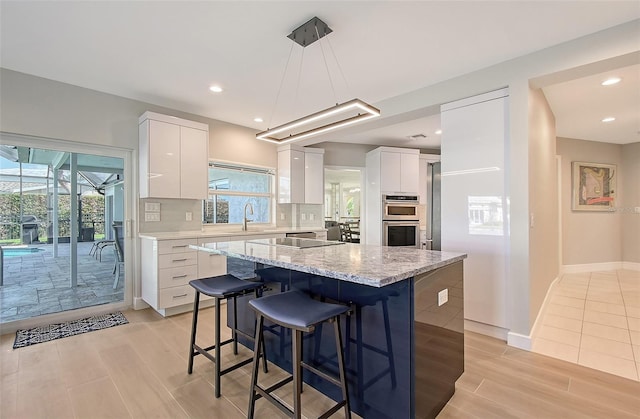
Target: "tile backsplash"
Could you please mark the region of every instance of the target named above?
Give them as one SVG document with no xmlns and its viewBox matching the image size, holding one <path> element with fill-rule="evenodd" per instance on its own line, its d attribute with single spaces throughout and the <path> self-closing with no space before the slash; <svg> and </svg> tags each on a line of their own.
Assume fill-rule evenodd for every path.
<svg viewBox="0 0 640 419">
<path fill-rule="evenodd" d="M 139 233 L 149 233 L 173 231 L 177 232 L 182 231 L 202 231 L 202 200 L 166 199 L 147 198 L 139 200 Z M 158 213 L 161 221 L 145 221 L 147 214 L 152 214 L 151 219 Z M 160 204 L 159 212 L 154 208 L 145 212 L 146 204 Z M 187 221 L 187 213 L 191 213 L 191 221 Z"/>
<path fill-rule="evenodd" d="M 291 227 L 295 228 L 306 227 L 323 227 L 323 205 L 307 204 L 278 204 L 276 211 L 276 223 L 277 227 Z"/>
</svg>

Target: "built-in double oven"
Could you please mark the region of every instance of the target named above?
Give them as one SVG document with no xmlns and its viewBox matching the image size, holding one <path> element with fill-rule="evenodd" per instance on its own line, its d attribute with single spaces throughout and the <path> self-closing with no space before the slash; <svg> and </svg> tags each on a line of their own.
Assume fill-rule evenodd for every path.
<svg viewBox="0 0 640 419">
<path fill-rule="evenodd" d="M 419 248 L 419 200 L 417 195 L 382 195 L 382 229 L 383 245 L 388 246 L 398 246 Z"/>
</svg>

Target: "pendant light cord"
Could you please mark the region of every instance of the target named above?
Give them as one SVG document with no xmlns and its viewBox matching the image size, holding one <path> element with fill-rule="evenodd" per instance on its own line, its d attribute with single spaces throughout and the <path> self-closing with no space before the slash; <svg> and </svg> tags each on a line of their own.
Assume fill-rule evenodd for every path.
<svg viewBox="0 0 640 419">
<path fill-rule="evenodd" d="M 327 37 L 327 42 L 332 55 L 336 63 L 343 81 L 346 87 L 347 92 L 347 96 L 353 96 L 351 93 L 351 89 L 344 75 L 344 73 L 332 47 L 331 41 Z"/>
<path fill-rule="evenodd" d="M 325 66 L 328 76 L 331 87 L 336 105 L 338 105 L 338 102 L 333 82 L 328 66 L 323 46 L 323 44 L 319 35 L 318 29 L 316 24 L 315 28 L 316 34 L 320 43 L 323 58 Z"/>
<path fill-rule="evenodd" d="M 287 61 L 281 80 L 274 105 L 272 111 L 270 118 L 268 122 L 268 126 L 272 126 L 272 123 L 275 112 L 282 89 L 284 81 L 287 71 L 292 54 L 294 43 L 295 42 L 292 42 Z"/>
</svg>

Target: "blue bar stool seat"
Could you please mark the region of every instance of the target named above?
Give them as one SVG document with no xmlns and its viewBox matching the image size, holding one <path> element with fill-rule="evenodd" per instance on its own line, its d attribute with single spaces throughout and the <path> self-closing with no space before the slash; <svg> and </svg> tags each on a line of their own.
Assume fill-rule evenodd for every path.
<svg viewBox="0 0 640 419">
<path fill-rule="evenodd" d="M 249 406 L 248 413 L 248 418 L 253 419 L 256 401 L 261 397 L 265 398 L 289 416 L 299 419 L 301 415 L 302 367 L 323 378 L 341 388 L 343 400 L 319 417 L 327 418 L 343 407 L 345 408 L 345 418 L 351 418 L 349 399 L 342 346 L 342 341 L 339 317 L 350 309 L 346 306 L 318 301 L 297 290 L 293 290 L 252 300 L 248 304 L 257 312 L 257 321 Z M 292 375 L 265 389 L 258 385 L 258 373 L 260 361 L 260 351 L 265 349 L 258 343 L 263 342 L 263 327 L 265 318 L 279 325 L 292 330 Z M 302 332 L 313 332 L 317 326 L 325 322 L 330 322 L 334 324 L 334 328 L 339 372 L 339 379 L 315 368 L 302 360 Z M 293 411 L 271 395 L 273 391 L 292 381 L 294 386 L 293 397 Z"/>
<path fill-rule="evenodd" d="M 253 340 L 253 336 L 246 334 L 237 328 L 237 297 L 254 292 L 257 299 L 262 283 L 238 279 L 228 274 L 208 278 L 190 281 L 189 283 L 195 290 L 192 325 L 189 354 L 188 373 L 191 374 L 193 370 L 193 358 L 197 355 L 203 355 L 215 364 L 215 397 L 220 398 L 220 377 L 253 361 L 251 357 L 236 363 L 221 371 L 220 349 L 224 345 L 233 343 L 234 355 L 238 354 L 237 338 L 238 334 Z M 215 298 L 215 344 L 204 349 L 195 343 L 199 310 L 199 298 L 201 293 Z M 220 301 L 233 299 L 233 315 L 232 338 L 221 342 L 220 333 L 221 328 L 220 321 Z M 266 356 L 264 349 L 264 341 L 261 336 L 260 343 L 263 349 L 264 371 L 267 372 Z M 208 352 L 214 349 L 214 357 Z"/>
</svg>

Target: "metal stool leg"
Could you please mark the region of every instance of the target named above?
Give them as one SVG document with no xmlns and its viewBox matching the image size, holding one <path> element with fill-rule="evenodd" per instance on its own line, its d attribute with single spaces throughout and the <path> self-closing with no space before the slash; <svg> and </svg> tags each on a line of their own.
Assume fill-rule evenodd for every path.
<svg viewBox="0 0 640 419">
<path fill-rule="evenodd" d="M 387 354 L 389 361 L 389 365 L 392 384 L 392 388 L 396 388 L 397 383 L 396 378 L 395 363 L 393 351 L 392 342 L 390 331 L 390 323 L 387 303 L 384 299 L 382 302 L 384 321 L 384 325 L 386 334 Z"/>
<path fill-rule="evenodd" d="M 237 320 L 238 317 L 237 312 L 237 297 L 233 295 L 233 324 L 232 329 L 233 349 L 234 355 L 238 355 L 237 327 L 238 329 Z"/>
<path fill-rule="evenodd" d="M 195 353 L 194 345 L 196 337 L 197 323 L 199 311 L 199 296 L 200 294 L 197 290 L 195 293 L 193 314 L 192 321 L 192 326 L 190 344 L 189 351 L 188 374 L 192 374 L 193 368 L 193 360 Z"/>
<path fill-rule="evenodd" d="M 256 332 L 254 346 L 254 352 L 251 385 L 251 391 L 247 419 L 253 419 L 254 417 L 256 396 L 257 392 L 256 390 L 259 366 L 260 358 L 260 354 L 261 346 L 264 350 L 263 329 L 264 317 L 258 314 L 257 319 Z"/>
<path fill-rule="evenodd" d="M 340 375 L 341 388 L 342 392 L 343 400 L 345 400 L 345 419 L 351 419 L 351 414 L 349 397 L 347 384 L 346 373 L 342 343 L 342 340 L 340 324 L 340 318 L 336 318 L 334 321 L 334 328 L 339 371 Z"/>
<path fill-rule="evenodd" d="M 293 418 L 297 419 L 301 419 L 301 389 L 302 385 L 301 368 L 301 363 L 302 359 L 301 348 L 302 332 L 297 330 L 292 330 L 292 356 L 293 366 L 292 364 L 294 394 L 293 395 Z"/>
<path fill-rule="evenodd" d="M 219 398 L 221 394 L 220 389 L 220 364 L 221 360 L 220 341 L 220 299 L 216 297 L 215 300 L 215 397 Z"/>
</svg>

